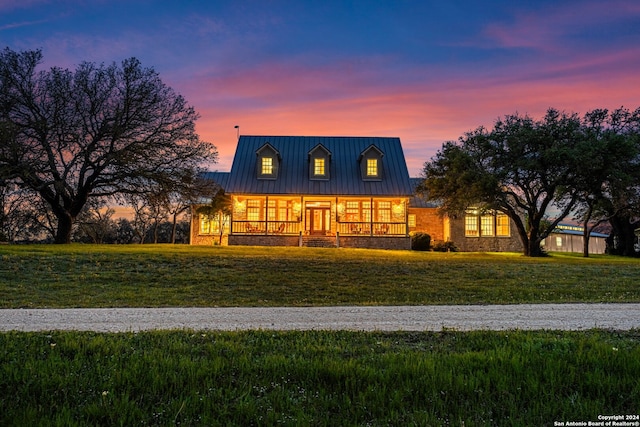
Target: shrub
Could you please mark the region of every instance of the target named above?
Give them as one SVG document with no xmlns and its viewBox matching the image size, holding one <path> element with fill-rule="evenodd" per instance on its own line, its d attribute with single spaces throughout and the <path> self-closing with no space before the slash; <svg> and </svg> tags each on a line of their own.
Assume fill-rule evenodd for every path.
<svg viewBox="0 0 640 427">
<path fill-rule="evenodd" d="M 431 237 L 429 234 L 421 232 L 415 232 L 411 237 L 411 249 L 418 251 L 426 251 L 430 250 L 431 246 Z"/>
<path fill-rule="evenodd" d="M 438 252 L 455 252 L 459 251 L 459 250 L 454 243 L 455 242 L 447 241 L 436 241 L 432 247 L 432 250 Z"/>
</svg>

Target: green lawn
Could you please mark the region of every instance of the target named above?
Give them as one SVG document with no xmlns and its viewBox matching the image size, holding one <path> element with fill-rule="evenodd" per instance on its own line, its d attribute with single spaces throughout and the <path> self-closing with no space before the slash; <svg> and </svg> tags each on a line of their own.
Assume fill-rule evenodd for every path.
<svg viewBox="0 0 640 427">
<path fill-rule="evenodd" d="M 238 332 L 182 331 L 106 334 L 82 332 L 0 333 L 0 426 L 224 425 L 347 426 L 538 426 L 564 422 L 598 422 L 598 415 L 638 415 L 640 398 L 640 333 L 596 330 L 577 332 L 540 331 L 462 332 L 444 330 L 436 333 L 317 331 L 289 332 L 257 331 Z M 527 259 L 518 254 L 437 253 L 337 249 L 156 246 L 0 246 L 0 307 L 264 306 L 585 302 L 640 302 L 640 260 L 602 256 L 590 258 L 558 254 L 542 259 Z"/>
<path fill-rule="evenodd" d="M 508 331 L 504 332 L 374 333 L 312 331 L 304 332 L 168 332 L 105 334 L 65 332 L 0 334 L 0 426 L 108 426 L 119 425 L 244 426 L 263 425 L 308 426 L 553 426 L 555 421 L 596 422 L 599 415 L 638 414 L 640 397 L 640 336 L 637 331 L 537 332 Z"/>
<path fill-rule="evenodd" d="M 339 249 L 241 247 L 202 247 L 159 245 L 98 246 L 92 245 L 53 246 L 49 245 L 0 246 L 0 308 L 212 306 L 409 305 L 432 304 L 488 304 L 564 302 L 640 302 L 640 260 L 606 256 L 595 256 L 585 259 L 577 255 L 554 254 L 550 257 L 533 259 L 514 254 L 454 253 Z"/>
</svg>

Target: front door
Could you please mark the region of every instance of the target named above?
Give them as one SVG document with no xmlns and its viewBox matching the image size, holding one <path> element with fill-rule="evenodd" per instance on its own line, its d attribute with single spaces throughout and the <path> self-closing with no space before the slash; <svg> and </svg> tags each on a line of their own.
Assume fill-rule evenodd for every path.
<svg viewBox="0 0 640 427">
<path fill-rule="evenodd" d="M 307 209 L 306 215 L 307 219 L 307 229 L 311 235 L 325 235 L 330 229 L 330 209 L 328 208 L 312 207 Z"/>
</svg>

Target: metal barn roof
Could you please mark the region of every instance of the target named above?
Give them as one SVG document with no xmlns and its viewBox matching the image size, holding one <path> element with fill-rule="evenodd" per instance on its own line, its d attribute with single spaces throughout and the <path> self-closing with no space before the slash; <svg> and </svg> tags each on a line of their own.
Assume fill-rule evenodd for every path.
<svg viewBox="0 0 640 427">
<path fill-rule="evenodd" d="M 229 180 L 230 172 L 206 172 L 201 175 L 206 180 L 210 180 L 218 184 L 221 188 L 226 190 Z"/>
<path fill-rule="evenodd" d="M 422 178 L 416 178 L 414 177 L 409 179 L 412 186 L 412 196 L 409 203 L 409 206 L 415 208 L 436 208 L 440 207 L 440 203 L 436 201 L 430 200 L 421 195 L 417 195 L 416 189 L 420 183 L 425 180 Z"/>
<path fill-rule="evenodd" d="M 243 194 L 287 194 L 393 196 L 411 196 L 412 190 L 407 167 L 399 138 L 384 137 L 264 136 L 240 136 L 228 183 L 225 188 L 228 193 Z M 257 151 L 267 143 L 279 153 L 281 161 L 277 179 L 257 179 Z M 378 181 L 366 181 L 361 178 L 359 156 L 372 145 L 382 153 L 382 179 Z M 320 144 L 331 153 L 329 180 L 314 180 L 309 178 L 309 152 Z"/>
</svg>

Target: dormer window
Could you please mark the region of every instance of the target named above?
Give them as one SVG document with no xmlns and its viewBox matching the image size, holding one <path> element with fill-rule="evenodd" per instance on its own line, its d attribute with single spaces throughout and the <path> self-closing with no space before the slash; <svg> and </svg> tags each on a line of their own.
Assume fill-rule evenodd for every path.
<svg viewBox="0 0 640 427">
<path fill-rule="evenodd" d="M 271 157 L 262 157 L 262 175 L 273 175 L 273 158 Z"/>
<path fill-rule="evenodd" d="M 314 180 L 329 180 L 330 165 L 331 159 L 331 152 L 321 144 L 317 144 L 308 154 L 309 158 L 309 179 Z"/>
<path fill-rule="evenodd" d="M 281 158 L 279 152 L 272 145 L 267 142 L 260 148 L 256 152 L 257 158 L 256 171 L 258 179 L 277 179 L 280 166 Z"/>
<path fill-rule="evenodd" d="M 325 176 L 325 159 L 323 158 L 314 158 L 314 176 Z"/>
<path fill-rule="evenodd" d="M 367 170 L 366 175 L 367 177 L 371 177 L 373 178 L 378 177 L 378 159 L 374 158 L 371 158 L 367 159 L 367 167 L 366 165 Z"/>
<path fill-rule="evenodd" d="M 383 165 L 382 160 L 384 153 L 374 145 L 371 145 L 361 153 L 359 159 L 362 179 L 365 181 L 381 181 L 383 177 Z"/>
</svg>

